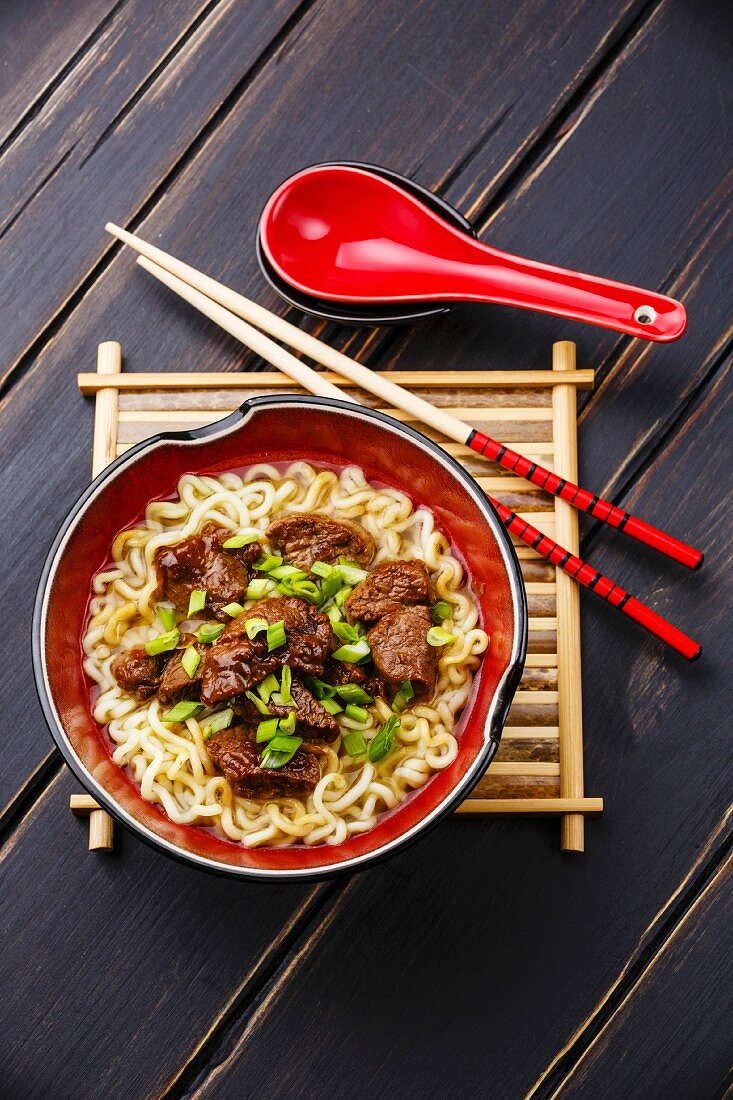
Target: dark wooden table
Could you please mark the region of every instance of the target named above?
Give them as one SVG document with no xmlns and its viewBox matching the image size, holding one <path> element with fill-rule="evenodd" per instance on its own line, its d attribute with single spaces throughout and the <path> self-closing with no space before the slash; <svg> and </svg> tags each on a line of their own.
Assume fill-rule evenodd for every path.
<svg viewBox="0 0 733 1100">
<path fill-rule="evenodd" d="M 9 0 L 0 6 L 0 293 L 3 586 L 0 901 L 0 1094 L 3 1098 L 402 1097 L 716 1097 L 731 1088 L 731 931 L 730 462 L 730 6 L 723 0 L 536 0 L 532 3 L 411 0 Z M 691 318 L 684 341 L 663 347 L 516 311 L 474 308 L 408 331 L 325 329 L 325 337 L 373 365 L 419 369 L 547 367 L 553 339 L 576 339 L 580 365 L 597 369 L 597 389 L 582 396 L 582 482 L 707 550 L 706 567 L 694 576 L 592 524 L 583 524 L 585 555 L 705 643 L 703 662 L 690 667 L 586 594 L 582 601 L 587 787 L 607 800 L 604 818 L 588 824 L 585 856 L 561 856 L 555 821 L 450 819 L 416 848 L 358 877 L 309 888 L 234 884 L 182 868 L 121 832 L 114 856 L 86 855 L 84 829 L 67 811 L 74 783 L 52 748 L 34 693 L 28 648 L 31 604 L 43 557 L 63 516 L 89 479 L 92 408 L 76 392 L 75 372 L 93 369 L 98 341 L 120 340 L 127 370 L 258 370 L 261 364 L 147 279 L 102 229 L 111 218 L 279 310 L 258 272 L 252 245 L 257 215 L 272 187 L 298 167 L 323 159 L 365 159 L 392 166 L 441 193 L 473 219 L 483 238 L 509 250 L 659 289 L 685 301 Z"/>
</svg>

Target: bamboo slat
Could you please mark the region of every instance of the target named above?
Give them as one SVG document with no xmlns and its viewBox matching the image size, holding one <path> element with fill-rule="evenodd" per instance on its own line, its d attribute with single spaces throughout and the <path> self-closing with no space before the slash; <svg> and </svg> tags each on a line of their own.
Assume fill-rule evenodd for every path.
<svg viewBox="0 0 733 1100">
<path fill-rule="evenodd" d="M 582 851 L 584 815 L 601 813 L 603 800 L 583 797 L 582 722 L 580 685 L 579 608 L 576 586 L 521 542 L 514 545 L 524 574 L 529 606 L 529 643 L 524 675 L 511 707 L 498 756 L 474 793 L 457 811 L 470 815 L 543 814 L 560 815 L 562 848 Z M 421 391 L 435 405 L 448 407 L 454 416 L 513 445 L 541 463 L 573 477 L 577 460 L 575 391 L 593 385 L 593 370 L 575 370 L 573 344 L 554 347 L 553 370 L 525 372 L 382 372 L 385 377 Z M 95 471 L 140 440 L 163 431 L 187 429 L 219 420 L 253 394 L 297 391 L 297 385 L 279 373 L 123 374 L 115 352 L 101 350 L 97 374 L 79 374 L 80 391 L 96 396 Z M 487 461 L 465 446 L 445 440 L 407 414 L 396 413 L 439 441 L 475 476 L 482 487 L 545 532 L 572 549 L 577 549 L 572 524 L 576 514 L 560 501 Z M 339 377 L 324 370 L 324 379 L 338 383 Z M 359 391 L 359 399 L 369 403 L 369 396 Z"/>
<path fill-rule="evenodd" d="M 564 573 L 557 569 L 558 677 L 559 696 L 558 723 L 560 730 L 560 758 L 561 762 L 560 795 L 565 798 L 582 798 L 584 792 L 582 725 L 579 587 Z M 567 480 L 577 483 L 578 478 L 576 389 L 572 384 L 555 386 L 553 398 L 556 471 Z M 574 554 L 579 554 L 578 512 L 567 503 L 558 499 L 555 503 L 555 539 Z M 584 817 L 580 813 L 564 815 L 561 822 L 561 847 L 568 851 L 584 851 Z M 553 346 L 553 370 L 568 375 L 575 369 L 575 344 L 566 340 Z"/>
</svg>

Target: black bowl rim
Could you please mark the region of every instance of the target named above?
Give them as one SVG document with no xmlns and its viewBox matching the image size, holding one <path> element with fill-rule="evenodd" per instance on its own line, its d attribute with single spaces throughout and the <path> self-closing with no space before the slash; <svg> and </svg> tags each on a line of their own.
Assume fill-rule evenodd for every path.
<svg viewBox="0 0 733 1100">
<path fill-rule="evenodd" d="M 381 411 L 330 398 L 282 394 L 249 398 L 225 418 L 199 428 L 176 432 L 159 433 L 135 445 L 108 465 L 84 490 L 66 516 L 46 556 L 36 592 L 32 622 L 32 657 L 36 692 L 52 738 L 72 773 L 86 790 L 120 823 L 151 847 L 188 866 L 216 874 L 247 881 L 272 882 L 322 881 L 339 875 L 355 873 L 386 859 L 416 842 L 465 799 L 487 769 L 497 752 L 509 708 L 523 673 L 528 637 L 528 607 L 523 577 L 515 549 L 494 506 L 469 473 L 434 441 Z M 167 443 L 192 443 L 240 428 L 260 408 L 296 405 L 301 412 L 308 407 L 328 407 L 355 417 L 375 420 L 394 433 L 405 435 L 450 469 L 476 500 L 502 549 L 514 603 L 515 627 L 512 658 L 496 690 L 489 714 L 488 737 L 465 777 L 442 802 L 404 834 L 371 853 L 345 860 L 334 867 L 276 871 L 226 865 L 184 850 L 156 835 L 119 805 L 86 769 L 69 743 L 53 704 L 45 675 L 43 635 L 45 605 L 57 561 L 79 517 L 104 484 L 122 474 L 142 452 Z"/>
<path fill-rule="evenodd" d="M 305 294 L 290 286 L 273 269 L 262 249 L 260 228 L 262 220 L 259 216 L 255 238 L 255 252 L 262 274 L 279 296 L 290 305 L 319 318 L 342 324 L 364 326 L 405 324 L 423 320 L 450 312 L 455 303 L 411 303 L 408 307 L 399 304 L 383 308 L 366 306 L 359 308 L 352 304 L 332 302 Z M 382 177 L 411 193 L 441 217 L 472 237 L 477 238 L 476 232 L 470 221 L 447 201 L 424 186 L 392 169 L 367 162 L 351 161 L 324 161 L 309 165 L 281 181 L 275 189 L 294 176 L 317 167 L 346 167 L 359 169 Z"/>
</svg>

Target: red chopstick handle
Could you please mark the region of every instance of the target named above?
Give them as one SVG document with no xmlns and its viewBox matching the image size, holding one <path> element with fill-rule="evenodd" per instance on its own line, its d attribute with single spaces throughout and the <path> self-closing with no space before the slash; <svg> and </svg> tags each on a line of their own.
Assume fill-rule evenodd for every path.
<svg viewBox="0 0 733 1100">
<path fill-rule="evenodd" d="M 471 448 L 548 492 L 564 500 L 572 506 L 617 529 L 692 569 L 698 569 L 703 561 L 703 553 L 660 530 L 583 488 L 577 486 L 480 432 L 472 430 L 466 442 Z"/>
<path fill-rule="evenodd" d="M 578 582 L 591 590 L 612 606 L 635 621 L 690 661 L 696 660 L 701 654 L 702 648 L 699 644 L 589 564 L 565 549 L 495 499 L 489 498 L 508 530 Z"/>
</svg>

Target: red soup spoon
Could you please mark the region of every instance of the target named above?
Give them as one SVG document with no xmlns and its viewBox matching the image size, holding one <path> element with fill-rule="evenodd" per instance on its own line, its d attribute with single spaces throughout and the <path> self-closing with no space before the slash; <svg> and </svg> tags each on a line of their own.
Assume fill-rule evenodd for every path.
<svg viewBox="0 0 733 1100">
<path fill-rule="evenodd" d="M 271 195 L 260 220 L 260 242 L 267 261 L 285 283 L 314 299 L 376 307 L 397 303 L 466 301 L 502 304 L 565 317 L 654 341 L 667 342 L 679 338 L 686 328 L 686 310 L 679 301 L 651 291 L 513 256 L 483 243 L 450 224 L 408 191 L 375 173 L 356 167 L 329 164 L 311 167 L 289 178 Z"/>
</svg>

